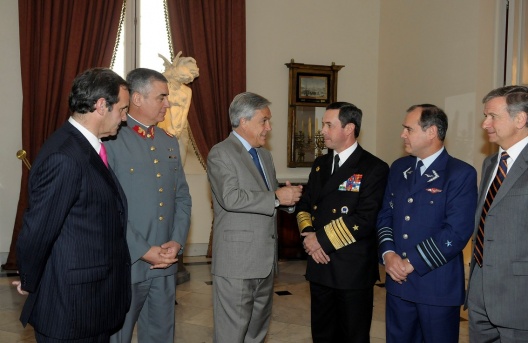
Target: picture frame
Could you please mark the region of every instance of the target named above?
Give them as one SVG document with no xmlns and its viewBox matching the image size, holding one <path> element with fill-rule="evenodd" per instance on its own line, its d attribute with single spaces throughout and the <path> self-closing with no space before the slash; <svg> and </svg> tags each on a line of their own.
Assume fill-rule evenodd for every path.
<svg viewBox="0 0 528 343">
<path fill-rule="evenodd" d="M 292 61 L 285 64 L 289 69 L 288 124 L 288 147 L 287 151 L 288 167 L 292 168 L 301 167 L 311 167 L 315 158 L 327 152 L 321 132 L 322 126 L 322 118 L 326 108 L 329 104 L 336 101 L 337 95 L 337 72 L 345 66 L 333 64 L 328 66 L 320 65 L 309 65 Z"/>
<path fill-rule="evenodd" d="M 309 103 L 328 104 L 330 97 L 329 93 L 330 89 L 329 80 L 330 82 L 330 75 L 318 75 L 303 73 L 297 73 L 297 88 L 296 101 L 300 103 Z"/>
</svg>

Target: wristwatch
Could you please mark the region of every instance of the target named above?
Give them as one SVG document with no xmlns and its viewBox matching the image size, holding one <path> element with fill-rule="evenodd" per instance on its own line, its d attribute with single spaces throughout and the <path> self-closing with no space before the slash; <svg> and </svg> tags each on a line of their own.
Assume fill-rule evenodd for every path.
<svg viewBox="0 0 528 343">
<path fill-rule="evenodd" d="M 275 194 L 275 208 L 279 207 L 280 206 L 280 202 L 277 196 Z"/>
</svg>

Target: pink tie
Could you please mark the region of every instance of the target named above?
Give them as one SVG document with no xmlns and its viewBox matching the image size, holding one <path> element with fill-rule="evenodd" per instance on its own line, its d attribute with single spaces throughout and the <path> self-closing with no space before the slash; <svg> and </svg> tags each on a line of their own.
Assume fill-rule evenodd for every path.
<svg viewBox="0 0 528 343">
<path fill-rule="evenodd" d="M 108 169 L 108 162 L 106 149 L 103 143 L 101 143 L 101 146 L 99 154 L 102 160 Z"/>
</svg>

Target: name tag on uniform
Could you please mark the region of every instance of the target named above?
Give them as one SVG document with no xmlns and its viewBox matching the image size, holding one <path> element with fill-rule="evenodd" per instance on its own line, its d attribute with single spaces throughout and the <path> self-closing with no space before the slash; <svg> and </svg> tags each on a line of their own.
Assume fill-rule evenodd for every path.
<svg viewBox="0 0 528 343">
<path fill-rule="evenodd" d="M 339 186 L 338 190 L 340 191 L 344 191 L 359 192 L 361 184 L 362 176 L 362 174 L 354 174 L 341 184 Z"/>
</svg>

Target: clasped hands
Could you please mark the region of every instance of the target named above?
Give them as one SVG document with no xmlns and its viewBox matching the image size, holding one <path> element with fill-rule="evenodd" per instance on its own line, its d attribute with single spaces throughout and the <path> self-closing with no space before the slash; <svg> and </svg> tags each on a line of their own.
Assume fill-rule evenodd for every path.
<svg viewBox="0 0 528 343">
<path fill-rule="evenodd" d="M 151 264 L 150 269 L 164 269 L 169 267 L 178 261 L 177 255 L 182 245 L 174 241 L 170 241 L 165 243 L 160 246 L 152 246 L 142 258 L 147 263 Z"/>
<path fill-rule="evenodd" d="M 388 252 L 383 256 L 385 264 L 385 269 L 388 275 L 397 283 L 401 284 L 407 280 L 407 276 L 414 271 L 414 268 L 408 259 L 402 259 L 397 253 L 390 251 L 392 252 Z"/>
<path fill-rule="evenodd" d="M 299 201 L 302 194 L 302 185 L 294 186 L 288 181 L 286 181 L 285 186 L 277 189 L 275 193 L 279 201 L 280 205 L 287 206 L 293 206 Z"/>
<path fill-rule="evenodd" d="M 316 263 L 327 264 L 330 262 L 330 258 L 324 251 L 318 241 L 315 232 L 305 232 L 300 235 L 304 237 L 303 244 L 305 251 L 309 256 L 311 256 Z"/>
</svg>

